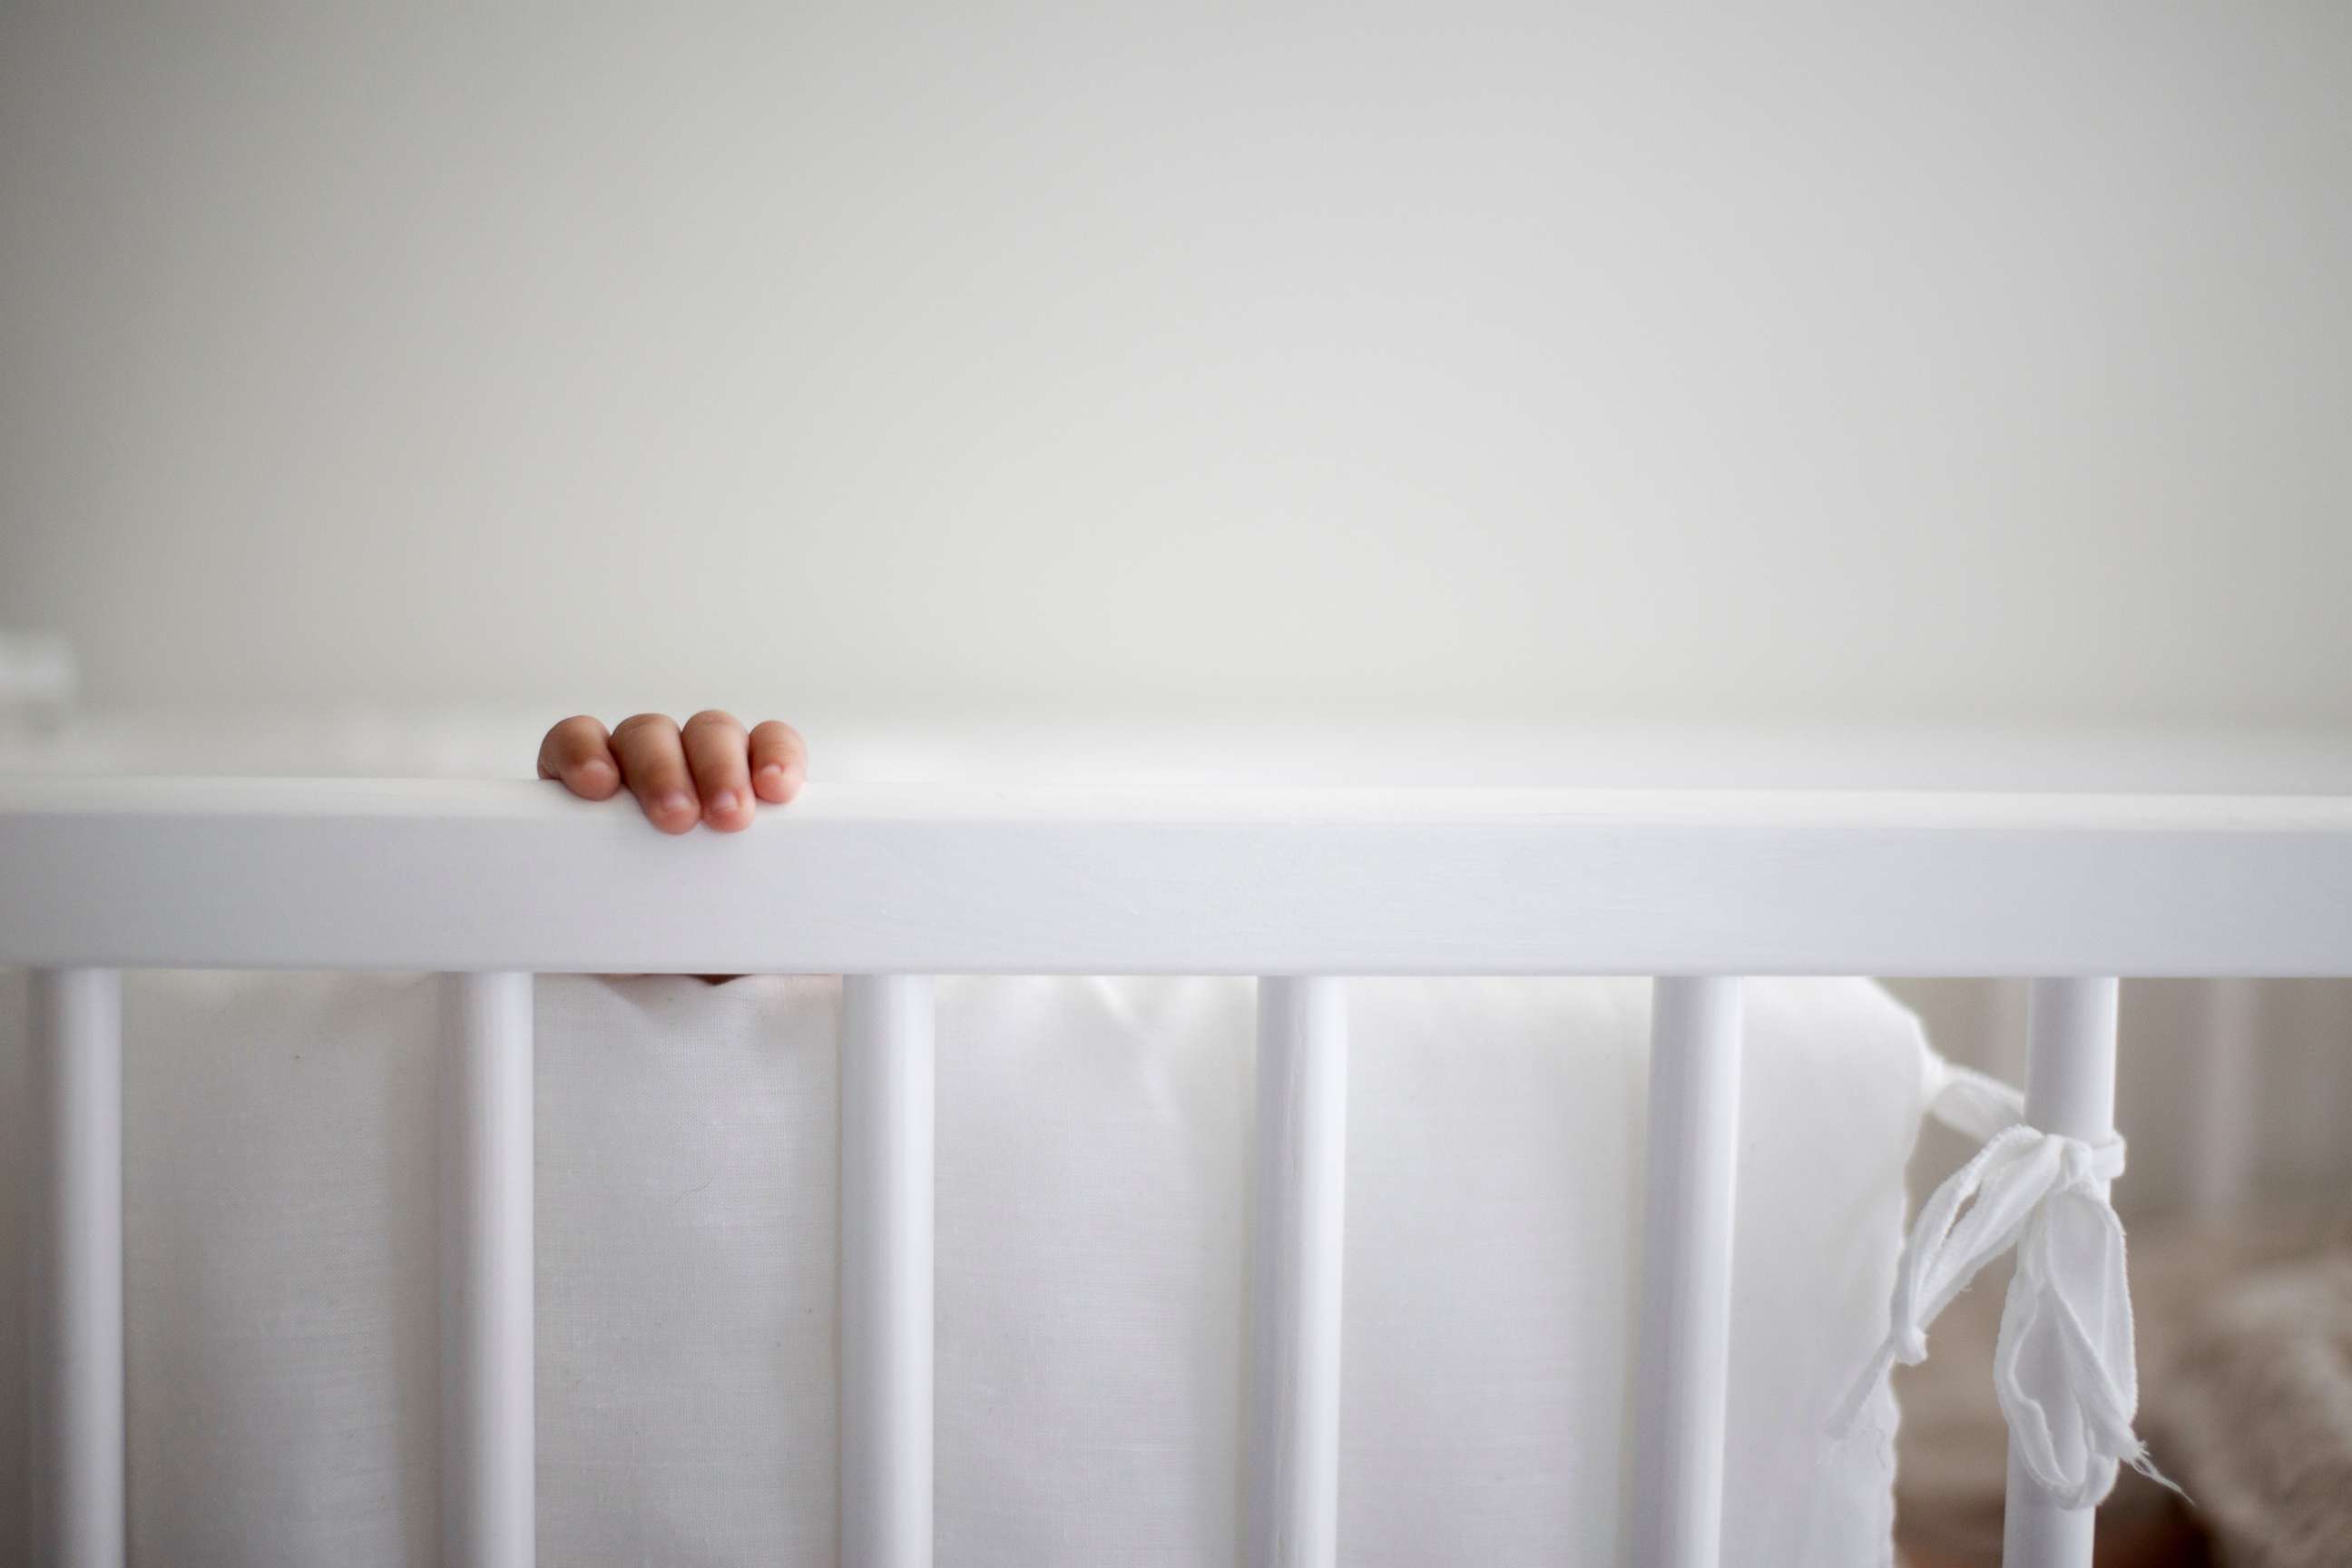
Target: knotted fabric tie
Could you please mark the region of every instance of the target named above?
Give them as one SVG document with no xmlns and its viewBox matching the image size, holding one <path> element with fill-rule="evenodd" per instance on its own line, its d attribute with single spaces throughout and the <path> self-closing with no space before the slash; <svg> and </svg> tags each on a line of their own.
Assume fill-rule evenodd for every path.
<svg viewBox="0 0 2352 1568">
<path fill-rule="evenodd" d="M 2119 1137 L 2096 1145 L 2017 1122 L 1995 1132 L 1970 1161 L 1938 1187 L 1918 1215 L 1899 1263 L 1888 1338 L 1838 1414 L 1837 1431 L 1847 1433 L 1894 1363 L 1917 1364 L 1927 1357 L 1926 1329 L 1979 1271 L 2014 1244 L 2018 1259 L 2000 1324 L 1995 1369 L 1997 1389 L 2015 1452 L 2040 1488 L 2062 1508 L 2084 1508 L 2105 1499 L 2124 1462 L 2159 1479 L 2132 1428 L 2137 1389 L 2123 1232 L 2104 1189 L 2124 1169 L 2125 1149 Z M 1989 1081 L 1971 1074 L 1965 1091 L 1980 1099 Z M 1988 1107 L 1969 1105 L 1973 1120 Z"/>
</svg>

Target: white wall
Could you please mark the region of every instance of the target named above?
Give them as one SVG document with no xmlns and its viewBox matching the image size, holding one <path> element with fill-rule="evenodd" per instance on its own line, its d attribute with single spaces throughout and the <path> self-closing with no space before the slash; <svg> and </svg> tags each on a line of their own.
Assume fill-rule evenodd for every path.
<svg viewBox="0 0 2352 1568">
<path fill-rule="evenodd" d="M 0 624 L 69 633 L 99 700 L 765 705 L 892 710 L 1501 713 L 1581 720 L 2352 724 L 2352 9 L 2336 5 L 1729 7 L 1706 23 L 1553 5 L 279 5 L 8 0 L 0 27 Z"/>
</svg>

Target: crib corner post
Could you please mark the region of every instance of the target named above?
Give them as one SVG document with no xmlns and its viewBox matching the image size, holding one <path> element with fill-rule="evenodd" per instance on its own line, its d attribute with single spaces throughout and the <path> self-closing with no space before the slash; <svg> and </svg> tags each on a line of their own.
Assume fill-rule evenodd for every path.
<svg viewBox="0 0 2352 1568">
<path fill-rule="evenodd" d="M 1654 982 L 1639 1352 L 1635 1384 L 1634 1493 L 1631 1561 L 1646 1568 L 1714 1568 L 1719 1560 L 1725 1457 L 1742 1028 L 1742 982 L 1728 977 L 1661 977 Z"/>
<path fill-rule="evenodd" d="M 122 1173 L 122 1072 L 120 974 L 110 968 L 36 971 L 29 1097 L 33 1112 L 37 1241 L 32 1252 L 30 1480 L 29 1561 L 66 1568 L 121 1568 L 127 1554 Z"/>
<path fill-rule="evenodd" d="M 2096 1145 L 2113 1138 L 2119 986 L 2115 978 L 2062 978 L 2033 981 L 2029 1007 L 2024 1121 L 2037 1128 Z M 2066 1509 L 2052 1501 L 2033 1480 L 2012 1445 L 2008 1462 L 2002 1555 L 2003 1568 L 2089 1568 L 2093 1557 L 2095 1508 Z"/>
</svg>

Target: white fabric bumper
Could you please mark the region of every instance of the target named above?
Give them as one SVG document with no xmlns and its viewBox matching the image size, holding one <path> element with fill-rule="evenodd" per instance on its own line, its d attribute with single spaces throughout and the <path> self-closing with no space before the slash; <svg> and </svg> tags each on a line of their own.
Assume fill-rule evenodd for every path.
<svg viewBox="0 0 2352 1568">
<path fill-rule="evenodd" d="M 431 977 L 141 974 L 127 980 L 126 1125 L 131 1538 L 139 1559 L 181 1564 L 407 1563 L 431 1555 L 436 1528 L 435 983 Z M 1233 1561 L 1239 1491 L 1252 996 L 1247 981 L 953 979 L 939 986 L 937 1531 L 948 1564 L 1183 1565 Z M 835 1555 L 835 982 L 543 977 L 539 990 L 537 1068 L 539 1516 L 544 1563 L 829 1563 Z M 1353 982 L 1339 1552 L 1351 1565 L 1619 1562 L 1637 1277 L 1648 985 L 1634 981 Z M 1904 1166 L 1938 1071 L 1909 1015 L 1867 983 L 1757 982 L 1748 986 L 1725 1536 L 1729 1565 L 1884 1564 L 1889 1553 L 1892 1396 L 1872 1390 L 1859 1440 L 1826 1436 L 1846 1384 L 1885 1334 L 1901 1234 Z M 0 1266 L 23 1278 L 23 977 L 0 973 Z M 24 1517 L 24 1309 L 0 1292 L 0 1521 Z"/>
</svg>

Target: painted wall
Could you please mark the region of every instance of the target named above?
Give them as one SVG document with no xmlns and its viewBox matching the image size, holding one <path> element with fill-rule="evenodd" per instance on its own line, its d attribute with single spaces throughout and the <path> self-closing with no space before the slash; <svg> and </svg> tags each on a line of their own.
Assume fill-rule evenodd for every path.
<svg viewBox="0 0 2352 1568">
<path fill-rule="evenodd" d="M 359 7 L 14 0 L 0 15 L 0 621 L 70 636 L 98 700 L 820 707 L 829 711 L 1508 716 L 1585 721 L 2352 725 L 2352 10 L 2332 5 L 1733 7 L 1703 21 L 1597 6 L 542 5 Z"/>
</svg>

